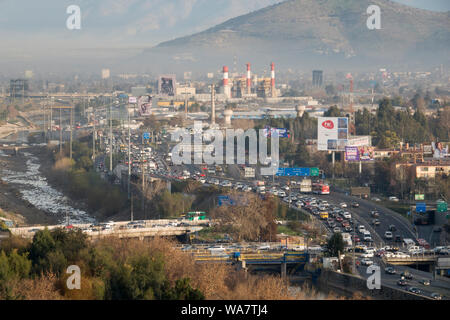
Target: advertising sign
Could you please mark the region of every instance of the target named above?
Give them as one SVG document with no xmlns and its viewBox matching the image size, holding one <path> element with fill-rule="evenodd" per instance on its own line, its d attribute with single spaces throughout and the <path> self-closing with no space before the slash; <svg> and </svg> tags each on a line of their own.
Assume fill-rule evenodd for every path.
<svg viewBox="0 0 450 320">
<path fill-rule="evenodd" d="M 245 170 L 245 178 L 254 178 L 255 176 L 255 169 L 250 167 L 245 167 L 244 172 Z"/>
<path fill-rule="evenodd" d="M 365 146 L 361 147 L 353 146 L 346 146 L 345 149 L 345 161 L 351 162 L 366 161 L 373 161 L 374 159 L 374 148 L 372 147 Z"/>
<path fill-rule="evenodd" d="M 129 97 L 129 104 L 136 104 L 137 102 L 137 98 L 135 97 Z"/>
<path fill-rule="evenodd" d="M 354 146 L 346 146 L 345 149 L 345 161 L 353 162 L 354 161 L 360 161 L 359 152 L 358 147 Z"/>
<path fill-rule="evenodd" d="M 143 139 L 145 140 L 149 140 L 150 138 L 150 133 L 146 132 L 143 134 Z"/>
<path fill-rule="evenodd" d="M 162 95 L 173 96 L 175 95 L 176 83 L 176 76 L 174 75 L 163 75 L 159 77 L 158 82 L 158 93 Z"/>
<path fill-rule="evenodd" d="M 318 151 L 344 151 L 347 144 L 348 138 L 348 118 L 326 117 L 318 117 Z"/>
<path fill-rule="evenodd" d="M 150 96 L 140 96 L 138 100 L 138 109 L 141 116 L 148 116 L 151 114 L 152 102 L 152 97 Z"/>
<path fill-rule="evenodd" d="M 423 194 L 415 194 L 415 199 L 416 201 L 421 200 L 425 200 L 425 195 Z"/>
<path fill-rule="evenodd" d="M 443 159 L 449 156 L 448 150 L 448 146 L 447 145 L 444 149 L 444 145 L 440 142 L 432 142 L 431 146 L 432 148 L 433 154 L 433 158 L 436 159 Z"/>
<path fill-rule="evenodd" d="M 274 128 L 266 127 L 264 130 L 264 135 L 265 137 L 269 137 L 274 136 L 274 137 L 278 135 L 279 138 L 289 138 L 290 136 L 288 129 L 284 128 Z"/>
</svg>

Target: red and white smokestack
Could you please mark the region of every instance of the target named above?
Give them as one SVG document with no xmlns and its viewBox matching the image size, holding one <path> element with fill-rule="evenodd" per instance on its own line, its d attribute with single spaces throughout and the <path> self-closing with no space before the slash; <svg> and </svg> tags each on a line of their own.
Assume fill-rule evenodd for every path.
<svg viewBox="0 0 450 320">
<path fill-rule="evenodd" d="M 250 63 L 247 63 L 247 88 L 248 94 L 251 94 L 251 72 Z"/>
<path fill-rule="evenodd" d="M 273 61 L 271 64 L 271 87 L 274 88 L 275 88 L 275 69 Z"/>
<path fill-rule="evenodd" d="M 224 66 L 223 69 L 223 86 L 226 87 L 228 86 L 228 79 L 229 79 L 228 75 L 228 71 L 229 71 L 227 66 Z"/>
</svg>

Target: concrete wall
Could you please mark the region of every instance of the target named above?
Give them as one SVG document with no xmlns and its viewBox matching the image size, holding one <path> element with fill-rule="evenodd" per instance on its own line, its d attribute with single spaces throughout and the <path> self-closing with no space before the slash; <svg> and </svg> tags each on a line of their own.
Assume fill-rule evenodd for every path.
<svg viewBox="0 0 450 320">
<path fill-rule="evenodd" d="M 350 297 L 356 292 L 360 292 L 365 296 L 370 297 L 376 300 L 428 300 L 428 299 L 402 290 L 398 290 L 390 287 L 382 286 L 380 290 L 368 290 L 366 279 L 360 278 L 355 276 L 349 275 L 323 269 L 317 283 L 320 291 L 324 291 L 333 292 L 339 295 L 342 295 Z"/>
</svg>

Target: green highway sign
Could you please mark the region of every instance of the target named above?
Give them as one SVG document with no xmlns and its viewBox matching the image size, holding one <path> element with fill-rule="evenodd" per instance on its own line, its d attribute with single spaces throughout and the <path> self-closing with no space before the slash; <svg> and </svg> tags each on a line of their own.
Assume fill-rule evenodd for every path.
<svg viewBox="0 0 450 320">
<path fill-rule="evenodd" d="M 310 168 L 310 176 L 319 176 L 319 168 Z"/>
<path fill-rule="evenodd" d="M 421 200 L 425 200 L 425 195 L 423 194 L 415 194 L 415 199 L 416 201 Z"/>
<path fill-rule="evenodd" d="M 448 206 L 447 202 L 437 202 L 437 211 L 440 212 L 447 212 L 448 208 Z"/>
</svg>

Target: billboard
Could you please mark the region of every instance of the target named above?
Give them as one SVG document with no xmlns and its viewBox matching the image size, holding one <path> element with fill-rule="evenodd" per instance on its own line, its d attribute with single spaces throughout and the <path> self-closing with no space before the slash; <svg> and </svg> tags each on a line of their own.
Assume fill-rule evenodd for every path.
<svg viewBox="0 0 450 320">
<path fill-rule="evenodd" d="M 158 93 L 162 95 L 173 96 L 175 95 L 176 83 L 176 76 L 174 75 L 161 75 L 158 80 Z"/>
<path fill-rule="evenodd" d="M 348 140 L 348 118 L 328 117 L 318 117 L 318 151 L 344 151 Z"/>
<path fill-rule="evenodd" d="M 448 147 L 447 145 L 444 149 L 444 145 L 440 142 L 433 142 L 431 143 L 433 154 L 433 158 L 436 159 L 443 159 L 450 156 L 448 152 Z"/>
<path fill-rule="evenodd" d="M 289 138 L 290 136 L 288 129 L 284 128 L 274 128 L 266 127 L 264 130 L 264 135 L 265 137 L 269 137 L 278 135 L 279 138 Z"/>
<path fill-rule="evenodd" d="M 373 161 L 374 159 L 374 149 L 373 147 L 365 146 L 345 146 L 345 161 L 351 162 L 368 161 Z"/>
<path fill-rule="evenodd" d="M 245 178 L 255 178 L 255 169 L 250 167 L 245 167 L 244 172 L 245 170 Z"/>
<path fill-rule="evenodd" d="M 137 102 L 137 98 L 135 97 L 131 97 L 130 95 L 129 100 L 129 104 L 136 104 Z"/>
<path fill-rule="evenodd" d="M 138 99 L 138 109 L 141 117 L 142 116 L 148 116 L 151 114 L 152 102 L 152 97 L 147 95 L 145 96 L 140 96 Z"/>
<path fill-rule="evenodd" d="M 425 195 L 423 194 L 415 194 L 415 199 L 416 201 L 421 200 L 425 200 Z"/>
</svg>

